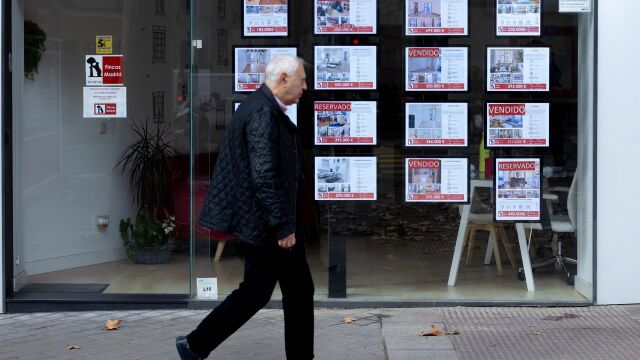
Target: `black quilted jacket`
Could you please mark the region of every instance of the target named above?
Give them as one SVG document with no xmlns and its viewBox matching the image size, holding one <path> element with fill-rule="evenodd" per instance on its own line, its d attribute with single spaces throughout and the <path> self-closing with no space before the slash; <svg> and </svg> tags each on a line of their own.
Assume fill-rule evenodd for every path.
<svg viewBox="0 0 640 360">
<path fill-rule="evenodd" d="M 234 114 L 220 152 L 212 177 L 200 217 L 200 225 L 226 233 L 233 233 L 243 242 L 265 247 L 277 247 L 277 240 L 295 232 L 297 192 L 300 170 L 299 143 L 296 127 L 280 109 L 276 99 L 266 85 L 262 85 L 243 102 Z"/>
</svg>

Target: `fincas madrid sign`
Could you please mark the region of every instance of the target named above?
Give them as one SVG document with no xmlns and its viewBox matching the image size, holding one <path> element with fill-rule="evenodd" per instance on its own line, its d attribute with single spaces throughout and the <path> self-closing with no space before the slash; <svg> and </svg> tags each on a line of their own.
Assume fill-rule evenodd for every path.
<svg viewBox="0 0 640 360">
<path fill-rule="evenodd" d="M 122 55 L 85 55 L 85 64 L 86 86 L 120 86 L 124 85 L 124 63 Z"/>
</svg>

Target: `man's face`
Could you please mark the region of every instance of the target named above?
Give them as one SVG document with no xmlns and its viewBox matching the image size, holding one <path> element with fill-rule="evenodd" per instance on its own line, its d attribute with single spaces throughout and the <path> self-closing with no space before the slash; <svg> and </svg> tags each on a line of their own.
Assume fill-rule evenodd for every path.
<svg viewBox="0 0 640 360">
<path fill-rule="evenodd" d="M 286 76 L 286 74 L 281 74 L 281 83 L 283 87 L 283 92 L 281 100 L 286 105 L 290 105 L 298 102 L 303 93 L 307 89 L 306 80 L 306 74 L 303 66 L 299 65 L 294 75 L 292 76 Z"/>
</svg>

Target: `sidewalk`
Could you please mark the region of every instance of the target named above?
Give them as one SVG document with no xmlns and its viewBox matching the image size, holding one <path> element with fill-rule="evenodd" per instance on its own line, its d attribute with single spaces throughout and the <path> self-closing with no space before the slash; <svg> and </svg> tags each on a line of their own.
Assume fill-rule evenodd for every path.
<svg viewBox="0 0 640 360">
<path fill-rule="evenodd" d="M 346 310 L 326 309 L 316 310 L 316 359 L 323 360 L 415 360 L 448 360 L 581 359 L 625 359 L 634 360 L 640 358 L 640 306 L 583 307 L 581 308 L 465 308 L 373 309 Z M 178 359 L 174 344 L 175 337 L 191 330 L 207 312 L 201 311 L 179 310 L 175 311 L 137 311 L 10 314 L 0 315 L 0 359 Z M 210 355 L 215 360 L 284 360 L 282 310 L 263 310 Z M 429 330 L 432 324 L 443 330 L 459 333 L 439 336 L 419 336 L 420 330 Z M 122 321 L 120 329 L 109 331 L 103 329 L 107 319 L 118 319 Z M 347 316 L 356 319 L 350 323 L 342 322 Z M 69 345 L 77 345 L 78 349 L 67 350 Z"/>
</svg>

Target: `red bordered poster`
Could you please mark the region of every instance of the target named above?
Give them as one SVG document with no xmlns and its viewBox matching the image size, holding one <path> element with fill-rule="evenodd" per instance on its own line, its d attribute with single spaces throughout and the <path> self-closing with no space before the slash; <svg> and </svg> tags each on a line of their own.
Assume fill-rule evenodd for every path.
<svg viewBox="0 0 640 360">
<path fill-rule="evenodd" d="M 288 36 L 289 26 L 288 16 L 289 8 L 288 0 L 243 0 L 243 36 L 248 37 L 277 37 Z"/>
<path fill-rule="evenodd" d="M 448 147 L 453 146 L 467 146 L 468 140 L 468 105 L 465 103 L 406 103 L 405 108 L 405 146 L 412 146 Z"/>
<path fill-rule="evenodd" d="M 405 0 L 405 35 L 411 36 L 430 35 L 434 36 L 439 35 L 449 36 L 456 35 L 468 35 L 468 0 Z"/>
<path fill-rule="evenodd" d="M 468 87 L 467 64 L 468 66 L 468 49 L 464 47 L 408 47 L 405 51 L 405 67 L 406 71 L 405 86 L 405 90 L 410 91 L 466 91 Z"/>
<path fill-rule="evenodd" d="M 315 157 L 315 200 L 377 200 L 376 173 L 376 157 Z"/>
<path fill-rule="evenodd" d="M 265 80 L 265 75 L 266 67 L 272 58 L 278 55 L 288 55 L 297 56 L 297 49 L 293 47 L 236 47 L 234 50 L 234 90 L 237 92 L 250 92 L 258 89 Z"/>
<path fill-rule="evenodd" d="M 487 81 L 487 91 L 550 91 L 549 81 L 550 67 L 550 49 L 547 47 L 487 47 L 487 67 L 486 71 Z"/>
<path fill-rule="evenodd" d="M 377 55 L 375 46 L 315 46 L 315 77 L 314 82 L 316 90 L 375 90 L 377 87 Z"/>
<path fill-rule="evenodd" d="M 540 221 L 541 192 L 541 162 L 539 158 L 495 158 L 496 174 L 495 208 L 497 221 Z"/>
<path fill-rule="evenodd" d="M 326 0 L 314 0 L 314 26 L 316 35 L 329 34 L 375 34 L 377 31 L 377 0 L 344 0 L 340 1 Z"/>
<path fill-rule="evenodd" d="M 540 36 L 541 32 L 541 26 L 542 0 L 496 0 L 496 36 Z"/>
<path fill-rule="evenodd" d="M 549 147 L 549 131 L 550 109 L 549 103 L 487 103 L 486 112 L 487 147 Z"/>
<path fill-rule="evenodd" d="M 468 198 L 468 158 L 407 158 L 405 165 L 405 193 L 407 202 L 467 202 Z"/>
<path fill-rule="evenodd" d="M 314 106 L 315 132 L 315 145 L 375 145 L 377 141 L 376 136 L 376 121 L 377 103 L 374 101 L 315 101 Z"/>
</svg>

